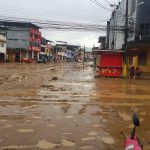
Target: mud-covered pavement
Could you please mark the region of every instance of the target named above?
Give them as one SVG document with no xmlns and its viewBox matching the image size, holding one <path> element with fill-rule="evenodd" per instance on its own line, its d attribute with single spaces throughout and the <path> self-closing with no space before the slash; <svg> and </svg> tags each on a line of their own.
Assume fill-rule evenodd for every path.
<svg viewBox="0 0 150 150">
<path fill-rule="evenodd" d="M 150 81 L 146 80 L 140 80 L 136 81 L 136 84 L 130 84 L 128 80 L 123 79 L 99 78 L 94 78 L 94 72 L 92 68 L 87 66 L 83 69 L 82 65 L 72 63 L 58 64 L 31 64 L 0 64 L 0 143 L 1 150 L 27 150 L 43 150 L 47 149 L 60 150 L 118 150 L 123 149 L 122 146 L 123 139 L 120 134 L 120 130 L 129 133 L 132 126 L 131 116 L 133 111 L 138 112 L 142 126 L 138 128 L 137 133 L 140 137 L 146 149 L 150 149 L 150 101 Z"/>
</svg>

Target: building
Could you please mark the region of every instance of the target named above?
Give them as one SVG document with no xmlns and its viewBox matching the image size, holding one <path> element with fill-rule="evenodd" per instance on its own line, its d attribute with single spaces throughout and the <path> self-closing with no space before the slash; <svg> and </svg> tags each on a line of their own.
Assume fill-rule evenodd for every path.
<svg viewBox="0 0 150 150">
<path fill-rule="evenodd" d="M 39 53 L 41 50 L 41 32 L 39 31 L 39 27 L 31 23 L 25 22 L 9 22 L 1 21 L 0 24 L 6 28 L 7 28 L 7 34 L 6 32 L 7 40 L 7 53 L 9 61 L 15 61 L 19 62 L 21 59 L 25 58 L 29 58 L 35 60 L 37 60 L 39 57 Z"/>
<path fill-rule="evenodd" d="M 100 49 L 101 49 L 105 50 L 106 48 L 106 36 L 100 36 L 98 40 L 98 43 L 100 43 Z"/>
<path fill-rule="evenodd" d="M 121 2 L 119 2 L 118 7 L 117 5 L 115 9 L 112 13 L 111 16 L 110 21 L 107 22 L 107 32 L 106 37 L 107 35 L 106 40 L 106 48 L 110 50 L 118 50 L 122 49 L 122 45 L 124 44 L 124 35 L 123 28 L 125 24 L 125 17 L 124 19 L 125 13 L 125 7 L 126 1 L 124 0 Z"/>
<path fill-rule="evenodd" d="M 80 46 L 76 45 L 67 44 L 66 42 L 61 41 L 57 41 L 56 46 L 54 48 L 54 55 L 56 58 L 57 59 L 64 61 L 74 61 L 74 60 L 78 61 L 79 55 L 79 50 Z"/>
<path fill-rule="evenodd" d="M 6 35 L 2 33 L 0 33 L 0 62 L 3 61 L 1 62 L 5 61 L 6 57 Z"/>
<path fill-rule="evenodd" d="M 148 0 L 144 0 L 144 2 L 143 4 L 143 0 L 136 0 L 136 5 L 140 7 L 137 7 L 137 11 L 135 19 L 132 19 L 132 20 L 135 24 L 135 29 L 133 33 L 134 35 L 134 39 L 130 41 L 129 40 L 128 47 L 128 55 L 130 55 L 129 60 L 130 65 L 141 66 L 144 72 L 150 72 L 150 19 L 149 21 L 150 15 L 150 10 L 149 12 L 150 5 L 150 1 Z"/>
<path fill-rule="evenodd" d="M 53 57 L 53 46 L 50 44 L 53 42 L 46 39 L 43 37 L 41 39 L 41 50 L 39 54 L 39 60 L 52 61 L 53 59 L 52 55 Z"/>
<path fill-rule="evenodd" d="M 125 25 L 126 17 L 125 19 L 126 9 L 126 2 L 127 0 L 122 0 L 115 9 L 112 14 L 110 20 L 107 24 L 107 29 L 106 46 L 108 49 L 119 50 L 123 50 L 126 52 L 127 56 L 127 63 L 130 67 L 131 65 L 138 66 L 142 67 L 143 71 L 146 72 L 150 72 L 150 19 L 149 21 L 150 15 L 150 10 L 149 12 L 150 5 L 150 1 L 148 0 L 137 0 L 128 0 L 128 26 L 127 31 L 128 31 L 127 40 L 127 47 L 126 51 L 124 46 L 125 40 Z"/>
</svg>

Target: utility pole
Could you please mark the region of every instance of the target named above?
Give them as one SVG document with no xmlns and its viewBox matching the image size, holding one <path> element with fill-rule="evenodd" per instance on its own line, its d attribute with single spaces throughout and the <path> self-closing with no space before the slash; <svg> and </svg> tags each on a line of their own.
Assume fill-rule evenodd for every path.
<svg viewBox="0 0 150 150">
<path fill-rule="evenodd" d="M 127 46 L 128 42 L 128 29 L 129 31 L 128 26 L 128 2 L 130 1 L 126 0 L 126 6 L 125 19 L 125 26 L 124 35 L 125 33 L 124 41 L 124 45 L 125 53 L 124 66 L 124 74 L 123 72 L 125 78 L 127 75 L 127 52 L 128 44 Z"/>
<path fill-rule="evenodd" d="M 126 0 L 126 7 L 125 20 L 125 36 L 124 40 L 125 48 L 125 55 L 127 53 L 127 49 L 128 37 L 128 0 Z M 127 64 L 127 60 L 125 60 L 126 62 Z"/>
<path fill-rule="evenodd" d="M 84 46 L 84 50 L 83 63 L 83 68 L 85 64 L 85 44 Z"/>
</svg>

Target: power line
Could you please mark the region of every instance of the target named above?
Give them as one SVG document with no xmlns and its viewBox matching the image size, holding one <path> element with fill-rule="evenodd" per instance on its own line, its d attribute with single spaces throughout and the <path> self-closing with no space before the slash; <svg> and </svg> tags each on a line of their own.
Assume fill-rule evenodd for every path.
<svg viewBox="0 0 150 150">
<path fill-rule="evenodd" d="M 111 11 L 112 12 L 110 9 L 101 4 L 96 0 L 89 0 L 98 6 L 108 11 Z"/>
<path fill-rule="evenodd" d="M 105 2 L 109 4 L 109 6 L 112 4 L 110 3 L 106 0 L 104 0 Z"/>
</svg>

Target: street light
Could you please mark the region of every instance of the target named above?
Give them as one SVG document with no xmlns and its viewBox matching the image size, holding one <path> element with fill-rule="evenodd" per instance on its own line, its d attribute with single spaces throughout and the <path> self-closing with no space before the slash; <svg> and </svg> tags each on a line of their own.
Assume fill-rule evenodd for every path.
<svg viewBox="0 0 150 150">
<path fill-rule="evenodd" d="M 144 4 L 144 2 L 142 2 L 138 3 L 138 4 L 135 8 L 128 16 L 128 17 L 132 15 L 138 7 Z"/>
</svg>

